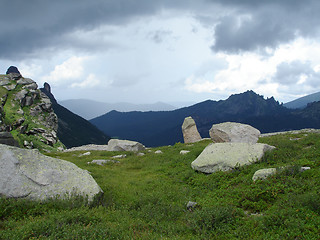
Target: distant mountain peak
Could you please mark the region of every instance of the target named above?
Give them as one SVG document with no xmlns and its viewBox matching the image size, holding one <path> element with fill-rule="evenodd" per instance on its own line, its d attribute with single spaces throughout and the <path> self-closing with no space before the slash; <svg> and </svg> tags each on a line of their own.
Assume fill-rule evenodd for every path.
<svg viewBox="0 0 320 240">
<path fill-rule="evenodd" d="M 314 102 L 320 101 L 320 92 L 315 92 L 317 93 L 310 94 L 300 98 L 294 100 L 284 104 L 285 107 L 291 109 L 301 109 L 307 107 L 308 104 Z"/>
</svg>

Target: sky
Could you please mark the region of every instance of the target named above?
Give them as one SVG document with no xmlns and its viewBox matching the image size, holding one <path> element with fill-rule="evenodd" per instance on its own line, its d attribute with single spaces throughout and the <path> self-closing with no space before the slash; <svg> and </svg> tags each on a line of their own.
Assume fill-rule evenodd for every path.
<svg viewBox="0 0 320 240">
<path fill-rule="evenodd" d="M 0 17 L 0 73 L 5 73 L 9 65 L 17 66 L 23 76 L 35 80 L 41 88 L 44 82 L 48 82 L 56 99 L 61 100 L 82 98 L 111 103 L 118 102 L 144 103 L 165 102 L 199 102 L 209 99 L 216 100 L 225 99 L 230 95 L 252 90 L 266 98 L 273 96 L 280 102 L 285 103 L 305 95 L 320 91 L 320 0 L 151 0 L 0 0 L 2 10 Z"/>
</svg>

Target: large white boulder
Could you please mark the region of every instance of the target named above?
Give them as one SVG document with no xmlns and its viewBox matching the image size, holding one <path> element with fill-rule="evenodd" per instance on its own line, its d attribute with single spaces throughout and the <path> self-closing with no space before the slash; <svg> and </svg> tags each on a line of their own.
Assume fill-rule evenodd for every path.
<svg viewBox="0 0 320 240">
<path fill-rule="evenodd" d="M 193 169 L 199 171 L 206 173 L 212 173 L 218 171 L 228 171 L 240 166 L 247 165 L 260 160 L 263 156 L 265 152 L 274 149 L 275 147 L 264 144 L 258 143 L 254 144 L 250 143 L 214 143 L 206 147 L 203 151 L 191 164 Z"/>
<path fill-rule="evenodd" d="M 186 117 L 184 120 L 182 127 L 182 131 L 185 144 L 186 143 L 192 143 L 197 142 L 202 140 L 202 139 L 197 129 L 196 124 L 192 117 Z"/>
<path fill-rule="evenodd" d="M 213 125 L 211 129 L 209 130 L 209 134 L 212 140 L 217 143 L 222 142 L 241 142 L 256 143 L 258 140 L 260 135 L 260 131 L 257 129 L 249 125 L 245 124 L 238 123 L 232 122 L 224 122 L 226 123 L 217 124 Z"/>
<path fill-rule="evenodd" d="M 145 146 L 140 143 L 135 141 L 123 140 L 115 139 L 111 139 L 110 141 L 109 139 L 108 146 L 110 151 L 132 151 L 136 152 L 145 150 Z"/>
<path fill-rule="evenodd" d="M 96 182 L 88 172 L 79 168 L 73 163 L 43 155 L 37 150 L 20 149 L 20 148 L 0 144 L 0 196 L 16 198 L 25 198 L 35 200 L 44 200 L 57 197 L 60 198 L 65 198 L 74 195 L 78 195 L 87 196 L 90 202 L 96 194 L 102 193 L 101 189 Z"/>
</svg>

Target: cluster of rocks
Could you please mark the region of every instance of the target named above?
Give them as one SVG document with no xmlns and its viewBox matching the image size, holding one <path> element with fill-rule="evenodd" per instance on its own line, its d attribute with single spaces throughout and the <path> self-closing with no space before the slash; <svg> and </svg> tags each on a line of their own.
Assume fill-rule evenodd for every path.
<svg viewBox="0 0 320 240">
<path fill-rule="evenodd" d="M 264 156 L 265 152 L 275 149 L 275 147 L 265 144 L 257 143 L 261 132 L 249 125 L 232 122 L 225 122 L 227 123 L 214 124 L 210 130 L 209 133 L 213 143 L 207 146 L 199 156 L 191 163 L 191 167 L 195 170 L 206 173 L 212 173 L 218 171 L 228 171 L 260 160 Z M 185 119 L 182 128 L 185 142 L 192 142 L 188 140 L 193 138 L 193 142 L 201 140 L 201 138 L 197 130 L 194 122 L 191 117 Z M 191 123 L 189 124 L 191 130 L 186 130 L 186 123 Z"/>
<path fill-rule="evenodd" d="M 23 78 L 19 71 L 16 67 L 11 66 L 7 71 L 7 75 L 0 75 L 0 86 L 8 91 L 1 91 L 0 98 L 0 132 L 10 132 L 15 129 L 19 131 L 20 134 L 32 135 L 37 137 L 42 142 L 48 145 L 53 146 L 58 140 L 57 135 L 58 123 L 58 119 L 52 108 L 52 104 L 49 98 L 39 90 L 36 82 L 28 78 Z M 16 109 L 14 114 L 15 120 L 12 122 L 3 120 L 6 118 L 4 107 L 7 103 L 11 109 Z M 32 125 L 44 127 L 30 127 L 30 122 L 26 123 L 26 115 L 32 120 Z M 24 146 L 30 148 L 34 147 L 32 142 L 24 141 Z M 9 100 L 9 95 L 11 96 Z"/>
</svg>

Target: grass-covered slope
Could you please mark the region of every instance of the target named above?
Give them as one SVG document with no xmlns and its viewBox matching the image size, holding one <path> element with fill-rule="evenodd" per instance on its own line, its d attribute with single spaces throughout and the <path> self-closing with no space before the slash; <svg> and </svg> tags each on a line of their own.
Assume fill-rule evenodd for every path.
<svg viewBox="0 0 320 240">
<path fill-rule="evenodd" d="M 50 155 L 68 160 L 89 171 L 101 187 L 105 193 L 104 199 L 89 206 L 81 204 L 81 200 L 41 203 L 0 199 L 0 239 L 146 239 L 318 239 L 320 231 L 320 135 L 313 133 L 303 133 L 272 136 L 260 139 L 260 141 L 276 146 L 277 149 L 265 156 L 262 161 L 230 172 L 219 172 L 208 175 L 193 171 L 189 165 L 211 141 L 205 141 L 189 145 L 181 144 L 153 149 L 140 158 L 133 153 L 127 153 L 127 158 L 120 159 L 120 163 L 111 163 L 104 166 L 88 165 L 87 162 L 93 159 L 109 159 L 118 152 L 110 152 L 92 151 L 92 155 L 79 157 L 80 152 L 54 153 Z M 254 183 L 251 179 L 255 171 L 264 168 L 288 166 L 286 170 L 263 181 L 259 180 Z M 188 201 L 194 201 L 199 204 L 193 211 L 185 208 Z M 304 172 L 299 171 L 300 166 L 308 166 L 312 169 Z M 185 155 L 178 154 L 182 150 L 192 151 Z M 157 149 L 162 150 L 163 154 L 154 154 Z"/>
</svg>

